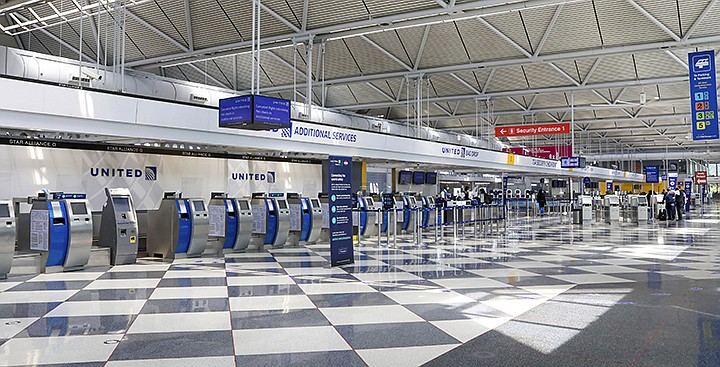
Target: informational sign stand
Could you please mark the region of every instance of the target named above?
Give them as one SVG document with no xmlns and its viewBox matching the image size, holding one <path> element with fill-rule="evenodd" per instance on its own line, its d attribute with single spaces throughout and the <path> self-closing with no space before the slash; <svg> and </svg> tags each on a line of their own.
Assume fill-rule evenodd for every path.
<svg viewBox="0 0 720 367">
<path fill-rule="evenodd" d="M 668 186 L 670 190 L 677 190 L 678 173 L 671 173 L 669 174 L 668 175 Z"/>
<path fill-rule="evenodd" d="M 612 192 L 613 190 L 613 181 L 606 181 L 606 193 Z"/>
<path fill-rule="evenodd" d="M 655 184 L 660 182 L 659 170 L 659 166 L 647 166 L 645 167 L 646 173 L 646 183 L 651 183 Z"/>
<path fill-rule="evenodd" d="M 690 91 L 693 126 L 693 140 L 711 140 L 720 138 L 720 131 L 718 125 L 718 114 L 715 60 L 715 52 L 712 50 L 688 53 L 690 84 Z"/>
<path fill-rule="evenodd" d="M 330 230 L 331 266 L 350 264 L 354 262 L 353 245 L 353 236 L 352 209 L 353 205 L 352 196 L 352 157 L 338 156 L 329 156 L 328 163 L 329 210 Z"/>
<path fill-rule="evenodd" d="M 692 189 L 693 182 L 690 178 L 686 179 L 685 184 L 684 190 L 686 199 L 685 202 L 685 212 L 689 212 L 691 207 Z"/>
</svg>

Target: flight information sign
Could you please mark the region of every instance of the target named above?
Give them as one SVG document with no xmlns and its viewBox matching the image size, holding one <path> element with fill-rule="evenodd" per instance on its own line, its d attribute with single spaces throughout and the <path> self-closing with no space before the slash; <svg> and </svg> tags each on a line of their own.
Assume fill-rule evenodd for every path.
<svg viewBox="0 0 720 367">
<path fill-rule="evenodd" d="M 268 130 L 281 129 L 290 127 L 290 101 L 282 99 L 275 98 L 257 95 L 249 95 L 219 100 L 219 127 L 253 130 Z"/>
</svg>

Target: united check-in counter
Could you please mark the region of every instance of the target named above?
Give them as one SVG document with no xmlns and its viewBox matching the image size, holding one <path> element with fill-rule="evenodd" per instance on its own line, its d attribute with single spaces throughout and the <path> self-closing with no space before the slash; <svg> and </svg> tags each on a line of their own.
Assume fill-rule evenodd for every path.
<svg viewBox="0 0 720 367">
<path fill-rule="evenodd" d="M 287 202 L 289 209 L 290 224 L 287 245 L 297 246 L 301 241 L 305 242 L 302 238 L 305 225 L 311 225 L 312 218 L 310 216 L 306 216 L 309 212 L 307 202 L 297 193 L 287 193 Z M 309 229 L 305 231 L 309 235 Z"/>
<path fill-rule="evenodd" d="M 136 262 L 138 249 L 138 239 L 139 233 L 137 215 L 130 191 L 125 188 L 105 189 L 107 199 L 103 207 L 101 221 L 98 246 L 110 248 L 111 256 L 110 261 L 111 265 L 131 264 Z"/>
<path fill-rule="evenodd" d="M 209 222 L 208 214 L 202 199 L 188 199 L 182 198 L 182 192 L 165 192 L 158 210 L 148 211 L 148 227 L 152 230 L 148 230 L 147 245 L 147 251 L 150 256 L 160 257 L 171 260 L 177 258 L 196 257 L 201 256 L 205 249 L 208 238 Z"/>
<path fill-rule="evenodd" d="M 328 242 L 329 240 L 330 215 L 329 208 L 329 194 L 325 193 L 318 193 L 318 199 L 320 203 L 322 216 L 321 225 L 321 230 L 319 240 L 323 242 Z"/>
<path fill-rule="evenodd" d="M 15 250 L 16 232 L 16 222 L 14 212 L 11 208 L 12 204 L 10 201 L 0 201 L 0 279 L 5 279 L 10 271 L 11 269 Z"/>
<path fill-rule="evenodd" d="M 28 198 L 27 202 L 31 207 L 29 213 L 20 213 L 18 201 L 16 211 L 20 217 L 18 228 L 18 251 L 38 252 L 41 254 L 40 271 L 47 272 L 70 271 L 83 269 L 89 260 L 92 245 L 93 223 L 86 194 L 50 193 L 46 191 L 35 197 Z"/>
<path fill-rule="evenodd" d="M 373 197 L 359 197 L 358 199 L 359 219 L 360 235 L 364 237 L 378 236 L 378 224 L 377 211 Z"/>
<path fill-rule="evenodd" d="M 277 248 L 283 247 L 288 239 L 290 224 L 290 210 L 284 193 L 253 193 L 251 203 L 253 218 L 253 229 L 250 241 L 249 248 L 254 249 L 262 249 L 267 245 Z"/>
<path fill-rule="evenodd" d="M 229 197 L 227 193 L 211 193 L 211 199 L 208 205 L 209 221 L 209 239 L 208 246 L 214 246 L 213 252 L 218 253 L 241 252 L 245 251 L 249 244 L 252 232 L 253 218 L 250 203 L 250 199 L 246 198 L 233 199 Z"/>
<path fill-rule="evenodd" d="M 301 198 L 307 203 L 309 212 L 310 212 L 307 216 L 311 218 L 311 223 L 306 225 L 306 222 L 303 223 L 303 232 L 301 235 L 301 240 L 303 240 L 310 244 L 318 243 L 316 242 L 320 239 L 324 215 L 321 204 L 319 199 Z M 306 229 L 310 232 L 306 234 Z"/>
<path fill-rule="evenodd" d="M 646 196 L 635 195 L 629 197 L 629 214 L 630 220 L 634 223 L 641 223 L 649 221 L 649 208 Z"/>
<path fill-rule="evenodd" d="M 605 215 L 605 220 L 607 223 L 618 222 L 620 219 L 620 197 L 616 195 L 606 195 L 603 200 L 603 204 Z"/>
</svg>

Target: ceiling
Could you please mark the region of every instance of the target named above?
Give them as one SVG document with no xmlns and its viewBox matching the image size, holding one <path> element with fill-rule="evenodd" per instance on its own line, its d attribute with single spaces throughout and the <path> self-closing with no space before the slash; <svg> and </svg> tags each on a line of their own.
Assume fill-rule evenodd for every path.
<svg viewBox="0 0 720 367">
<path fill-rule="evenodd" d="M 417 124 L 417 93 L 421 92 L 421 123 L 432 127 L 492 137 L 496 126 L 541 122 L 575 122 L 575 150 L 583 155 L 683 150 L 708 151 L 714 143 L 692 142 L 687 61 L 687 52 L 720 49 L 720 7 L 715 0 L 535 0 L 521 1 L 479 0 L 262 0 L 261 24 L 260 83 L 263 94 L 304 101 L 310 71 L 314 104 Z M 169 77 L 249 92 L 251 83 L 252 0 L 160 0 L 128 1 L 126 10 L 105 8 L 124 1 L 65 0 L 45 1 L 24 0 L 30 5 L 0 13 L 0 25 L 23 49 L 76 58 L 81 48 L 86 61 L 123 65 Z M 572 142 L 569 135 L 506 139 L 510 145 L 563 145 Z M 123 54 L 121 37 L 114 37 L 113 20 L 127 24 Z"/>
</svg>

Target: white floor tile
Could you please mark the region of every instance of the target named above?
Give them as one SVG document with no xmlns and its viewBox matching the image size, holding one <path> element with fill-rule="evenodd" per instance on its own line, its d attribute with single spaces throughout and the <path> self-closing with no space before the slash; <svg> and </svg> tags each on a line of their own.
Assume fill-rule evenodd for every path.
<svg viewBox="0 0 720 367">
<path fill-rule="evenodd" d="M 444 345 L 422 346 L 394 348 L 369 349 L 363 350 L 355 350 L 358 354 L 369 367 L 393 366 L 394 367 L 412 367 L 421 365 L 451 350 L 460 344 L 453 344 L 451 345 Z"/>
<path fill-rule="evenodd" d="M 429 322 L 461 342 L 465 343 L 509 321 L 509 318 L 476 317 L 471 319 L 459 320 L 446 320 Z"/>
<path fill-rule="evenodd" d="M 192 270 L 174 270 L 166 272 L 163 278 L 166 279 L 191 278 L 202 278 L 225 277 L 226 275 L 225 269 L 213 270 L 208 270 L 194 269 Z"/>
<path fill-rule="evenodd" d="M 231 311 L 253 311 L 276 310 L 310 309 L 316 308 L 313 302 L 305 295 L 278 295 L 276 296 L 239 297 L 233 297 L 229 298 Z"/>
<path fill-rule="evenodd" d="M 68 272 L 65 273 L 40 274 L 33 278 L 27 281 L 29 282 L 46 281 L 89 281 L 94 280 L 103 275 L 105 273 L 99 272 Z"/>
<path fill-rule="evenodd" d="M 401 305 L 383 305 L 381 306 L 336 307 L 324 308 L 319 309 L 333 325 L 347 325 L 370 324 L 413 322 L 421 322 L 426 321 Z"/>
<path fill-rule="evenodd" d="M 397 268 L 407 272 L 448 272 L 459 271 L 459 269 L 450 266 L 446 264 L 430 263 L 431 264 L 411 265 L 395 265 Z"/>
<path fill-rule="evenodd" d="M 231 270 L 244 269 L 278 269 L 283 267 L 275 262 L 250 262 L 244 263 L 227 263 L 225 268 Z"/>
<path fill-rule="evenodd" d="M 244 286 L 267 285 L 294 285 L 295 283 L 293 279 L 289 276 L 244 276 L 240 277 L 228 277 L 227 282 L 228 286 Z"/>
<path fill-rule="evenodd" d="M 516 268 L 509 268 L 505 269 L 491 269 L 469 270 L 465 270 L 474 274 L 486 277 L 504 278 L 508 278 L 529 277 L 539 276 L 541 275 L 532 272 Z"/>
<path fill-rule="evenodd" d="M 150 297 L 150 299 L 196 299 L 201 298 L 205 299 L 210 298 L 228 298 L 227 286 L 209 286 L 207 287 L 166 287 L 156 288 Z"/>
<path fill-rule="evenodd" d="M 291 276 L 300 275 L 334 275 L 347 274 L 347 272 L 343 270 L 338 268 L 322 267 L 311 267 L 309 268 L 284 268 L 287 274 Z"/>
<path fill-rule="evenodd" d="M 604 259 L 592 260 L 595 262 L 605 264 L 622 266 L 633 265 L 646 265 L 653 264 L 653 262 L 644 261 L 642 260 L 623 258 L 617 259 Z"/>
<path fill-rule="evenodd" d="M 356 278 L 364 282 L 373 283 L 381 282 L 386 283 L 390 282 L 391 283 L 401 281 L 407 281 L 420 280 L 424 278 L 422 278 L 407 272 L 384 272 L 380 273 L 355 273 L 351 275 Z"/>
<path fill-rule="evenodd" d="M 433 290 L 410 291 L 396 291 L 382 292 L 396 302 L 403 305 L 416 304 L 425 304 L 434 303 L 448 305 L 460 305 L 473 303 L 476 301 L 471 298 L 452 291 L 440 289 L 431 289 Z"/>
<path fill-rule="evenodd" d="M 240 330 L 233 331 L 235 350 L 236 355 L 247 355 L 289 353 L 312 352 L 347 350 L 352 349 L 333 326 L 321 326 L 319 327 L 285 328 Z"/>
<path fill-rule="evenodd" d="M 0 293 L 0 304 L 29 303 L 63 302 L 79 291 L 76 290 L 48 290 L 44 291 L 9 291 Z"/>
<path fill-rule="evenodd" d="M 210 366 L 215 367 L 232 367 L 236 366 L 234 356 L 220 356 L 216 357 L 206 356 L 205 357 L 193 358 L 179 358 L 163 359 L 141 360 L 109 361 L 104 367 L 146 367 L 150 366 L 155 367 L 206 367 Z"/>
<path fill-rule="evenodd" d="M 113 266 L 108 272 L 144 272 L 165 271 L 169 268 L 171 264 L 167 263 L 155 263 L 153 264 L 135 264 L 121 265 Z"/>
<path fill-rule="evenodd" d="M 230 312 L 201 312 L 199 313 L 157 314 L 140 314 L 135 320 L 128 331 L 129 334 L 135 333 L 191 332 L 225 330 L 231 330 Z"/>
<path fill-rule="evenodd" d="M 377 290 L 367 285 L 360 282 L 353 282 L 349 283 L 346 282 L 342 283 L 322 283 L 298 284 L 305 294 L 309 295 L 332 294 L 363 293 L 377 292 Z"/>
<path fill-rule="evenodd" d="M 564 275 L 551 275 L 550 277 L 562 280 L 568 282 L 578 284 L 594 284 L 617 283 L 630 283 L 634 282 L 634 281 L 603 274 L 568 274 Z"/>
<path fill-rule="evenodd" d="M 375 254 L 369 255 L 376 259 L 383 261 L 394 260 L 414 260 L 418 261 L 422 260 L 422 258 L 411 254 L 401 253 L 396 253 L 384 254 L 378 253 L 380 254 Z"/>
<path fill-rule="evenodd" d="M 435 279 L 430 281 L 448 289 L 461 289 L 484 288 L 506 288 L 511 286 L 507 284 L 489 278 L 471 277 L 466 278 L 457 278 Z"/>
<path fill-rule="evenodd" d="M 152 278 L 150 279 L 102 279 L 94 281 L 84 288 L 86 290 L 113 289 L 131 289 L 154 288 L 158 285 L 161 279 L 157 278 Z"/>
<path fill-rule="evenodd" d="M 103 343 L 110 339 L 116 339 L 116 336 L 100 335 L 96 336 L 75 336 L 40 338 L 17 338 L 9 340 L 0 346 L 0 364 L 7 366 L 27 366 L 45 364 L 64 364 L 87 362 L 106 362 L 118 344 L 107 343 Z"/>
<path fill-rule="evenodd" d="M 540 297 L 534 299 L 526 297 L 519 297 L 504 295 L 496 295 L 488 299 L 480 302 L 487 306 L 489 306 L 511 316 L 515 317 L 520 315 L 548 301 L 548 298 Z"/>
<path fill-rule="evenodd" d="M 40 318 L 34 317 L 32 318 L 16 318 L 0 319 L 0 339 L 10 339 L 30 325 L 34 322 Z"/>
<path fill-rule="evenodd" d="M 125 315 L 134 315 L 140 312 L 146 301 L 144 300 L 105 300 L 99 301 L 67 302 L 63 303 L 48 313 L 47 316 L 56 317 L 83 316 Z"/>
<path fill-rule="evenodd" d="M 623 266 L 613 265 L 592 265 L 588 266 L 582 266 L 574 267 L 580 270 L 585 271 L 603 274 L 631 273 L 644 273 L 647 271 L 638 269 Z"/>
<path fill-rule="evenodd" d="M 575 285 L 549 285 L 529 286 L 517 287 L 523 290 L 528 291 L 540 295 L 545 298 L 552 298 L 557 296 L 575 287 Z"/>
<path fill-rule="evenodd" d="M 20 284 L 22 284 L 22 282 L 0 282 L 0 292 L 4 292 L 6 290 L 14 287 Z"/>
</svg>

